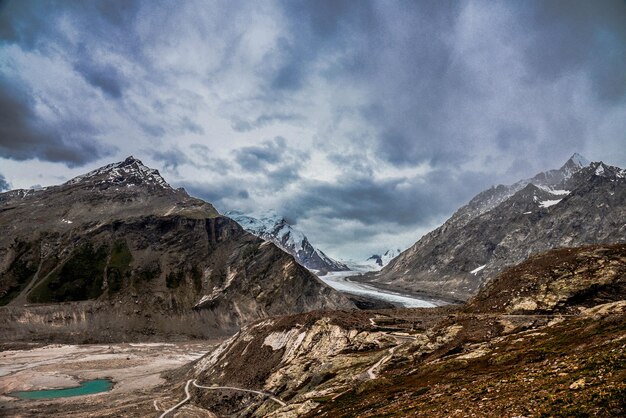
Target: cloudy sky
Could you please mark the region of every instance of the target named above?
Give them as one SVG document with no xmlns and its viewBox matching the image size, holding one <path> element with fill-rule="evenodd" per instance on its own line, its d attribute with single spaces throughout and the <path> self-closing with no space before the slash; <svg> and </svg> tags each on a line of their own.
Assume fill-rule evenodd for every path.
<svg viewBox="0 0 626 418">
<path fill-rule="evenodd" d="M 626 1 L 341 1 L 337 0 L 285 1 L 146 1 L 113 0 L 90 1 L 0 0 L 0 189 L 56 184 L 86 171 L 132 155 L 160 171 L 169 182 L 213 203 L 221 211 L 236 209 L 248 212 L 275 209 L 308 234 L 312 241 L 334 257 L 358 259 L 386 248 L 406 248 L 478 192 L 494 184 L 511 182 L 560 165 L 574 152 L 626 168 Z"/>
</svg>

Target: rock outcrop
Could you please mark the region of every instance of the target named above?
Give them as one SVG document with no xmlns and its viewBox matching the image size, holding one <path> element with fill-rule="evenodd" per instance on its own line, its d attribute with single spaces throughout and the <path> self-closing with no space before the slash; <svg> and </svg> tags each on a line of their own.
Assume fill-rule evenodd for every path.
<svg viewBox="0 0 626 418">
<path fill-rule="evenodd" d="M 623 403 L 624 383 L 624 337 L 626 330 L 626 244 L 552 250 L 506 270 L 466 305 L 431 309 L 313 313 L 273 318 L 246 327 L 212 353 L 185 369 L 181 381 L 192 379 L 206 387 L 218 386 L 224 389 L 192 391 L 194 405 L 221 415 L 280 417 L 425 416 L 445 417 L 466 412 L 470 415 L 495 417 L 512 415 L 551 416 L 579 411 L 591 416 L 621 416 L 626 410 Z M 262 391 L 266 396 L 244 394 L 232 388 Z M 281 405 L 269 398 L 268 393 L 287 405 Z"/>
</svg>

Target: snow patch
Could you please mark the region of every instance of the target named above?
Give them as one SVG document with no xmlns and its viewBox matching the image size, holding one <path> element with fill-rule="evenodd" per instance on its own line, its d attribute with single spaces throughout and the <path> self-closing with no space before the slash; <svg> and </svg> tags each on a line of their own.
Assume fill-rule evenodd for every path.
<svg viewBox="0 0 626 418">
<path fill-rule="evenodd" d="M 198 306 L 211 299 L 212 298 L 208 295 L 204 295 L 195 305 L 196 306 Z"/>
<path fill-rule="evenodd" d="M 605 172 L 604 168 L 602 164 L 599 164 L 595 171 L 595 175 L 602 176 Z"/>
<path fill-rule="evenodd" d="M 571 193 L 571 191 L 565 190 L 551 190 L 550 193 L 556 195 L 567 195 Z"/>
<path fill-rule="evenodd" d="M 563 199 L 558 199 L 556 200 L 548 200 L 539 202 L 540 207 L 546 208 L 557 204 Z"/>
<path fill-rule="evenodd" d="M 568 190 L 558 189 L 553 189 L 550 187 L 543 185 L 537 185 L 538 188 L 551 194 L 559 196 L 563 196 L 567 195 L 571 193 L 572 192 Z"/>
<path fill-rule="evenodd" d="M 485 265 L 480 266 L 475 269 L 469 272 L 472 273 L 470 274 L 476 275 L 486 267 L 486 263 Z"/>
</svg>

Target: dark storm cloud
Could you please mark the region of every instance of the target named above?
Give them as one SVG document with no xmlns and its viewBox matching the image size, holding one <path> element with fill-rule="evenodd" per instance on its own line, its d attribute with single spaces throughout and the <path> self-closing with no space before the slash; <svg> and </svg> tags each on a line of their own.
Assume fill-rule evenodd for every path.
<svg viewBox="0 0 626 418">
<path fill-rule="evenodd" d="M 503 151 L 512 151 L 521 152 L 528 142 L 533 142 L 536 137 L 536 133 L 527 127 L 520 124 L 513 124 L 506 126 L 502 126 L 499 130 L 496 137 L 497 147 Z"/>
<path fill-rule="evenodd" d="M 240 202 L 249 198 L 249 193 L 247 189 L 243 187 L 232 185 L 195 182 L 185 182 L 184 187 L 190 195 L 200 198 L 214 205 L 219 210 L 224 211 L 224 208 L 233 208 L 231 206 L 233 199 Z"/>
<path fill-rule="evenodd" d="M 192 120 L 188 117 L 184 116 L 186 117 L 181 118 L 180 123 L 181 130 L 187 132 L 199 135 L 203 135 L 205 132 L 203 128 L 197 123 Z"/>
<path fill-rule="evenodd" d="M 302 88 L 313 73 L 314 62 L 321 56 L 340 51 L 342 56 L 333 65 L 344 68 L 327 68 L 324 73 L 328 74 L 347 69 L 345 64 L 354 61 L 354 55 L 365 53 L 363 49 L 367 44 L 368 34 L 375 31 L 376 19 L 372 2 L 355 2 L 343 0 L 295 1 L 280 1 L 288 18 L 288 23 L 291 28 L 291 38 L 281 38 L 274 54 L 267 57 L 278 64 L 277 68 L 270 66 L 271 72 L 265 74 L 269 83 L 270 89 L 277 93 L 294 91 Z M 356 41 L 358 45 L 353 44 L 356 36 L 363 37 Z"/>
<path fill-rule="evenodd" d="M 436 170 L 421 178 L 398 178 L 379 180 L 369 177 L 344 178 L 337 185 L 323 182 L 310 182 L 303 185 L 294 198 L 287 205 L 289 212 L 297 218 L 310 216 L 317 213 L 329 219 L 348 220 L 357 220 L 364 224 L 375 224 L 383 222 L 405 226 L 429 223 L 445 214 L 450 214 L 450 208 L 458 207 L 472 197 L 472 191 L 480 184 L 491 179 L 480 173 L 465 173 L 461 176 L 443 170 Z"/>
<path fill-rule="evenodd" d="M 163 151 L 159 150 L 144 150 L 144 152 L 160 163 L 163 168 L 177 173 L 180 166 L 187 165 L 200 169 L 206 169 L 223 176 L 229 173 L 232 168 L 232 164 L 221 158 L 216 158 L 208 147 L 201 144 L 194 144 L 190 145 L 191 153 L 185 153 L 179 148 L 175 146 Z"/>
<path fill-rule="evenodd" d="M 60 0 L 40 0 L 36 1 L 18 0 L 2 0 L 0 4 L 0 40 L 19 44 L 23 48 L 29 49 L 46 47 L 44 41 L 67 42 L 57 31 L 54 18 L 61 15 L 72 18 L 92 34 L 119 47 L 128 44 L 133 36 L 133 31 L 129 30 L 135 21 L 137 13 L 141 4 L 141 0 L 107 0 L 72 2 Z"/>
<path fill-rule="evenodd" d="M 18 43 L 24 47 L 29 48 L 33 48 L 37 42 L 43 28 L 45 28 L 47 23 L 46 14 L 50 15 L 54 13 L 54 6 L 52 2 L 48 1 L 33 2 L 25 1 L 6 1 L 0 1 L 0 40 L 5 41 Z"/>
<path fill-rule="evenodd" d="M 283 157 L 287 151 L 285 138 L 277 137 L 272 140 L 267 140 L 263 142 L 258 146 L 241 147 L 233 152 L 235 160 L 243 170 L 248 171 L 259 172 L 266 169 L 269 165 L 273 165 L 282 161 Z"/>
<path fill-rule="evenodd" d="M 10 190 L 11 187 L 10 184 L 1 173 L 0 176 L 0 192 L 7 191 L 5 190 Z"/>
<path fill-rule="evenodd" d="M 450 93 L 466 89 L 467 81 L 454 66 L 452 56 L 455 45 L 451 40 L 451 30 L 454 26 L 462 6 L 459 2 L 437 2 L 414 2 L 405 10 L 395 9 L 388 11 L 387 24 L 393 26 L 374 44 L 375 52 L 367 62 L 366 78 L 378 99 L 362 109 L 363 116 L 378 128 L 378 142 L 377 149 L 381 156 L 391 163 L 398 166 L 411 165 L 427 161 L 436 164 L 440 162 L 456 164 L 463 154 L 457 145 L 460 139 L 449 136 L 444 127 L 451 122 L 443 119 Z"/>
<path fill-rule="evenodd" d="M 299 171 L 308 158 L 306 154 L 289 146 L 284 137 L 275 137 L 274 139 L 264 141 L 258 146 L 243 147 L 233 151 L 233 155 L 236 162 L 243 171 L 249 173 L 263 175 L 258 181 L 258 187 L 264 188 L 270 191 L 272 190 L 277 191 L 300 179 Z"/>
<path fill-rule="evenodd" d="M 178 148 L 173 148 L 167 151 L 154 150 L 149 152 L 152 158 L 162 163 L 163 168 L 172 170 L 176 171 L 180 165 L 189 164 L 193 162 Z"/>
<path fill-rule="evenodd" d="M 376 147 L 380 156 L 397 165 L 409 165 L 430 160 L 441 160 L 458 153 L 456 144 L 444 150 L 440 145 L 442 133 L 437 131 L 441 120 L 437 117 L 439 108 L 445 106 L 446 92 L 458 88 L 450 82 L 461 82 L 447 73 L 453 46 L 448 40 L 461 6 L 460 2 L 434 1 L 391 3 L 339 1 L 324 1 L 287 1 L 282 3 L 293 29 L 293 37 L 280 41 L 275 60 L 280 64 L 268 77 L 271 89 L 275 91 L 302 89 L 319 66 L 319 74 L 331 82 L 337 82 L 339 91 L 343 83 L 369 92 L 373 100 L 363 105 L 362 116 L 378 131 Z M 338 119 L 342 118 L 343 109 L 334 109 Z"/>
<path fill-rule="evenodd" d="M 152 137 L 162 137 L 166 134 L 166 130 L 161 126 L 157 124 L 153 124 L 142 122 L 140 122 L 140 126 L 144 133 Z"/>
<path fill-rule="evenodd" d="M 626 23 L 626 3 L 622 0 L 608 0 L 597 2 L 581 0 L 553 0 L 549 1 L 520 2 L 515 5 L 526 8 L 528 26 L 531 30 L 531 35 L 524 51 L 535 76 L 554 80 L 573 70 L 583 69 L 588 72 L 594 86 L 594 91 L 600 99 L 610 102 L 623 102 L 626 97 Z"/>
<path fill-rule="evenodd" d="M 98 132 L 86 122 L 72 119 L 63 121 L 56 124 L 47 124 L 40 120 L 33 109 L 36 105 L 34 98 L 24 88 L 0 76 L 0 157 L 18 160 L 25 160 L 35 158 L 46 161 L 66 163 L 69 167 L 78 166 L 113 153 L 113 147 L 99 145 L 95 137 Z"/>
<path fill-rule="evenodd" d="M 111 65 L 101 65 L 88 61 L 83 61 L 76 64 L 74 68 L 79 73 L 92 85 L 98 88 L 108 95 L 113 98 L 118 99 L 122 96 L 123 89 L 126 84 L 120 75 L 117 69 Z"/>
<path fill-rule="evenodd" d="M 625 2 L 563 2 L 557 1 L 523 2 L 476 2 L 432 2 L 394 3 L 376 12 L 376 37 L 366 33 L 367 25 L 351 27 L 360 31 L 358 39 L 369 39 L 365 54 L 357 52 L 362 45 L 353 43 L 352 56 L 359 56 L 360 71 L 351 74 L 350 83 L 358 83 L 375 98 L 361 108 L 362 116 L 376 131 L 374 144 L 380 156 L 394 166 L 409 166 L 425 162 L 441 168 L 458 166 L 471 161 L 486 151 L 495 151 L 501 167 L 513 159 L 511 154 L 524 149 L 527 158 L 535 161 L 534 170 L 560 163 L 565 149 L 569 153 L 586 148 L 590 141 L 590 112 L 572 106 L 583 92 L 563 80 L 574 75 L 590 79 L 600 103 L 586 97 L 582 100 L 600 111 L 610 112 L 612 103 L 624 102 L 626 90 L 626 25 Z M 473 23 L 474 38 L 469 48 L 464 45 L 465 35 L 455 33 Z M 534 101 L 537 105 L 525 115 L 517 112 Z M 497 11 L 485 21 L 477 20 L 490 8 Z M 507 57 L 506 47 L 521 54 Z M 327 31 L 332 35 L 343 30 L 341 24 L 338 30 Z M 502 108 L 491 108 L 498 101 L 502 102 Z M 516 66 L 522 69 L 522 74 L 515 74 Z M 517 176 L 530 174 L 516 171 Z M 513 102 L 519 96 L 519 107 Z M 524 126 L 524 132 L 514 127 Z M 332 28 L 336 19 L 330 19 Z"/>
</svg>

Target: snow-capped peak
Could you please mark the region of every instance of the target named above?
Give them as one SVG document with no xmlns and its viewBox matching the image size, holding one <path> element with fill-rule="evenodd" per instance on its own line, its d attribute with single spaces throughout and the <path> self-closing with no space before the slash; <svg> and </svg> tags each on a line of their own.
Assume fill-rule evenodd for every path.
<svg viewBox="0 0 626 418">
<path fill-rule="evenodd" d="M 77 184 L 90 179 L 100 180 L 99 183 L 106 183 L 108 182 L 117 184 L 124 183 L 135 184 L 140 181 L 143 184 L 149 184 L 166 188 L 171 188 L 167 182 L 162 178 L 158 170 L 147 167 L 139 160 L 132 156 L 128 156 L 124 161 L 110 164 L 74 178 L 66 182 L 67 185 Z"/>
<path fill-rule="evenodd" d="M 336 261 L 329 257 L 320 250 L 312 246 L 305 234 L 295 228 L 286 221 L 284 217 L 271 209 L 254 216 L 244 214 L 238 211 L 230 211 L 225 213 L 225 215 L 236 221 L 247 231 L 261 238 L 272 242 L 285 251 L 293 255 L 299 263 L 312 270 L 327 271 L 334 271 L 347 270 L 347 267 L 341 263 Z"/>
<path fill-rule="evenodd" d="M 575 164 L 580 167 L 584 167 L 588 166 L 592 163 L 583 156 L 578 153 L 574 153 L 570 158 L 569 161 L 571 161 Z"/>
</svg>

